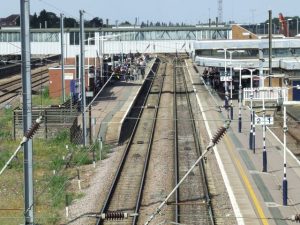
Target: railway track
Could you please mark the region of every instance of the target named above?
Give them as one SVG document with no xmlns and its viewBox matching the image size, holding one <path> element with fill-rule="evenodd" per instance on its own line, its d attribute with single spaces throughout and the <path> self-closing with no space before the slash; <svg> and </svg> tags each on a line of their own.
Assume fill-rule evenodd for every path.
<svg viewBox="0 0 300 225">
<path fill-rule="evenodd" d="M 152 81 L 144 103 L 143 109 L 140 113 L 136 124 L 134 128 L 133 133 L 128 142 L 119 166 L 108 195 L 102 208 L 101 213 L 106 213 L 110 211 L 126 211 L 130 213 L 138 213 L 140 208 L 147 171 L 151 153 L 150 153 L 153 140 L 153 135 L 155 130 L 157 113 L 159 108 L 161 93 L 164 81 L 164 77 L 159 75 L 159 79 L 151 72 L 147 79 Z M 98 225 L 103 224 L 107 225 L 116 224 L 138 224 L 138 216 L 133 217 L 122 221 L 105 221 L 99 220 L 95 223 Z"/>
<path fill-rule="evenodd" d="M 20 76 L 15 76 L 15 77 L 7 79 L 1 80 L 0 87 L 0 104 L 1 104 L 17 96 L 21 93 L 22 93 L 22 81 Z M 49 69 L 47 69 L 32 74 L 32 90 L 36 90 L 37 88 L 38 87 L 49 81 L 48 70 Z"/>
<path fill-rule="evenodd" d="M 124 220 L 97 220 L 96 225 L 112 225 L 123 224 L 140 225 L 145 223 L 156 208 L 156 205 L 160 203 L 168 193 L 178 182 L 201 154 L 201 149 L 190 100 L 191 86 L 188 87 L 182 61 L 172 67 L 172 61 L 168 58 L 161 62 L 156 76 L 148 77 L 153 80 L 143 104 L 143 109 L 140 113 L 133 132 L 124 152 L 111 187 L 102 208 L 101 213 L 106 214 L 110 212 L 121 211 L 134 215 Z M 175 196 L 170 199 L 163 214 L 154 219 L 151 224 L 162 224 L 168 221 L 174 221 L 174 223 L 215 225 L 203 162 L 202 161 L 177 191 Z"/>
<path fill-rule="evenodd" d="M 175 134 L 174 145 L 175 184 L 177 184 L 191 166 L 198 158 L 201 154 L 201 148 L 193 114 L 190 98 L 190 94 L 192 91 L 192 87 L 188 87 L 182 60 L 175 60 L 174 65 L 174 103 L 173 105 Z M 215 224 L 214 222 L 209 193 L 207 180 L 203 164 L 204 162 L 200 161 L 199 165 L 186 179 L 181 185 L 175 194 L 175 223 L 190 224 L 188 225 L 196 224 L 211 225 Z"/>
</svg>

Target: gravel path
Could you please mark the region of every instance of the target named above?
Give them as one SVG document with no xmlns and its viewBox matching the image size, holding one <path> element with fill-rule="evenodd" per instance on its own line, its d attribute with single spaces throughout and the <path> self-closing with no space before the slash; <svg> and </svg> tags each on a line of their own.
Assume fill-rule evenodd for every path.
<svg viewBox="0 0 300 225">
<path fill-rule="evenodd" d="M 111 184 L 118 165 L 124 149 L 123 146 L 113 149 L 113 153 L 110 154 L 108 158 L 97 163 L 95 170 L 92 166 L 88 172 L 82 175 L 83 183 L 88 182 L 88 188 L 81 190 L 84 195 L 82 198 L 75 200 L 69 208 L 69 221 L 74 219 L 85 213 L 90 212 L 98 212 L 100 211 Z M 96 219 L 83 217 L 70 224 L 75 225 L 80 225 L 84 224 L 87 225 L 91 224 L 95 225 Z"/>
<path fill-rule="evenodd" d="M 162 201 L 168 194 L 174 185 L 174 173 L 173 140 L 174 136 L 173 129 L 173 111 L 169 109 L 173 109 L 172 92 L 172 86 L 173 80 L 169 73 L 172 71 L 172 64 L 168 64 L 164 83 L 163 92 L 161 99 L 160 107 L 158 112 L 156 130 L 154 135 L 154 139 L 151 152 L 151 159 L 149 163 L 148 171 L 145 186 L 138 224 L 143 224 L 155 210 Z M 162 215 L 157 217 L 151 224 L 158 224 L 166 220 L 173 221 L 174 215 L 173 216 L 174 207 L 170 206 L 166 206 Z"/>
</svg>

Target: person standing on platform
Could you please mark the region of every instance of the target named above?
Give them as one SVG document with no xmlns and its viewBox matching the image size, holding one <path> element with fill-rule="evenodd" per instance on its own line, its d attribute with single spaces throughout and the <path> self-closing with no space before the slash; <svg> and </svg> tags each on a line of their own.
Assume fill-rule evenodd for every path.
<svg viewBox="0 0 300 225">
<path fill-rule="evenodd" d="M 133 70 L 133 74 L 134 80 L 140 80 L 138 78 L 138 74 L 136 66 Z"/>
<path fill-rule="evenodd" d="M 145 66 L 146 68 L 145 62 L 146 61 L 142 60 L 140 62 L 140 67 L 141 71 L 142 79 L 144 79 L 145 73 Z"/>
</svg>

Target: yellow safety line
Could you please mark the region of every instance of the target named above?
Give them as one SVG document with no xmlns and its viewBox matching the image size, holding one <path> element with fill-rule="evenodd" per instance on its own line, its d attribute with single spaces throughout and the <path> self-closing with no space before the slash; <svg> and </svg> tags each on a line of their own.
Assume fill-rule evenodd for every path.
<svg viewBox="0 0 300 225">
<path fill-rule="evenodd" d="M 234 147 L 232 143 L 229 139 L 228 136 L 225 136 L 224 139 L 227 145 L 229 145 L 229 150 L 230 154 L 234 160 L 235 164 L 236 165 L 241 176 L 246 187 L 255 206 L 261 220 L 264 225 L 268 225 L 269 224 L 264 213 L 262 208 L 258 200 L 251 184 L 245 173 L 245 172 L 240 162 L 234 154 L 233 155 L 232 149 L 234 149 Z"/>
</svg>

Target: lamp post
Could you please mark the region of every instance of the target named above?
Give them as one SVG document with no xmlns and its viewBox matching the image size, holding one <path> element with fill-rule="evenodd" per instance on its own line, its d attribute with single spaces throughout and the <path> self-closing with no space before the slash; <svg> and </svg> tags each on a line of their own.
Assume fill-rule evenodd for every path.
<svg viewBox="0 0 300 225">
<path fill-rule="evenodd" d="M 275 32 L 276 28 L 276 24 L 274 23 L 272 23 L 272 26 L 270 30 L 272 34 L 273 34 L 277 33 Z M 266 23 L 268 25 L 268 29 L 269 31 L 270 23 Z"/>
<path fill-rule="evenodd" d="M 287 130 L 286 115 L 286 106 L 285 103 L 283 108 L 284 110 L 284 119 L 283 130 L 284 134 L 283 138 L 284 144 L 284 157 L 283 164 L 284 162 L 283 175 L 283 186 L 282 184 L 283 190 L 283 205 L 285 206 L 287 205 L 288 189 L 288 185 L 286 169 L 286 133 L 288 129 Z"/>
<path fill-rule="evenodd" d="M 242 50 L 228 50 L 228 52 L 230 55 L 230 76 L 231 80 L 230 93 L 230 117 L 232 121 L 233 119 L 233 100 L 232 102 L 233 96 L 232 97 L 233 92 L 233 84 L 232 69 L 232 54 L 236 52 L 238 53 L 242 53 L 246 51 Z"/>
<path fill-rule="evenodd" d="M 290 30 L 289 25 L 289 21 L 293 21 L 292 20 L 290 17 L 288 20 L 287 18 L 287 37 L 290 37 Z"/>
<path fill-rule="evenodd" d="M 239 72 L 239 109 L 238 124 L 238 132 L 241 133 L 242 125 L 242 118 L 241 114 L 242 102 L 242 85 L 241 81 L 242 75 L 242 68 L 240 65 Z"/>
<path fill-rule="evenodd" d="M 224 90 L 225 88 L 224 92 L 225 90 L 224 105 L 225 109 L 228 109 L 228 97 L 227 82 L 227 48 L 223 48 L 222 50 L 218 50 L 217 52 L 224 52 L 224 75 L 225 77 Z"/>
<path fill-rule="evenodd" d="M 263 108 L 263 167 L 262 171 L 265 172 L 267 172 L 267 160 L 266 143 L 266 128 L 265 113 L 266 109 L 265 108 L 265 100 L 264 83 L 264 79 L 263 82 L 263 96 L 262 100 Z"/>
<path fill-rule="evenodd" d="M 88 48 L 88 57 L 87 61 L 88 65 L 88 74 L 91 74 L 89 73 L 90 63 L 90 56 L 97 57 L 93 55 L 95 54 L 90 54 L 90 41 L 94 40 L 94 41 L 98 39 L 100 42 L 98 47 L 100 54 L 100 68 L 101 74 L 100 72 L 100 77 L 102 77 L 102 63 L 103 65 L 101 58 L 102 60 L 102 56 L 103 52 L 102 54 L 103 48 L 102 50 L 103 46 L 102 48 L 103 42 L 103 36 L 98 36 L 100 37 L 93 37 L 87 38 Z M 97 69 L 95 58 L 94 60 L 94 85 L 96 85 L 96 67 Z M 89 81 L 88 79 L 88 86 L 90 86 Z M 95 43 L 94 44 L 95 46 Z"/>
<path fill-rule="evenodd" d="M 102 35 L 100 38 L 100 42 L 99 49 L 101 45 L 100 58 L 101 63 L 100 68 L 100 75 L 102 81 L 103 78 L 103 61 L 104 51 L 105 53 L 104 48 L 104 41 L 107 41 L 112 39 L 116 37 L 118 37 L 121 35 Z"/>
<path fill-rule="evenodd" d="M 260 23 L 256 24 L 256 34 L 259 34 L 259 30 L 260 30 Z M 259 26 L 259 27 L 258 26 Z M 259 28 L 259 29 L 258 28 Z"/>
<path fill-rule="evenodd" d="M 259 79 L 260 77 L 259 83 L 260 81 L 259 87 L 263 89 L 259 89 L 262 90 L 263 90 L 262 95 L 263 113 L 263 127 L 262 125 L 263 131 L 263 167 L 262 171 L 265 172 L 267 172 L 267 161 L 266 142 L 266 129 L 265 112 L 266 112 L 265 107 L 265 88 L 264 90 L 265 84 L 264 86 L 266 76 L 264 76 L 263 67 L 264 58 L 263 57 L 263 49 L 261 48 L 259 48 Z M 255 149 L 255 146 L 254 147 Z"/>
<path fill-rule="evenodd" d="M 87 61 L 88 67 L 88 87 L 90 87 L 90 85 L 89 81 L 90 79 L 89 80 L 90 75 L 90 54 L 91 56 L 90 51 L 90 42 L 91 40 L 95 40 L 95 38 L 93 37 L 89 37 L 91 38 L 87 38 L 88 50 L 88 57 Z M 96 70 L 96 65 L 94 65 L 95 67 Z"/>
<path fill-rule="evenodd" d="M 299 18 L 297 16 L 296 23 L 297 23 L 296 28 L 297 36 L 299 33 Z"/>
<path fill-rule="evenodd" d="M 249 144 L 249 149 L 253 150 L 254 154 L 255 152 L 255 126 L 254 119 L 253 102 L 253 72 L 257 69 L 252 69 L 246 68 L 249 72 L 250 70 L 250 87 L 251 91 L 250 96 L 250 127 Z"/>
</svg>

